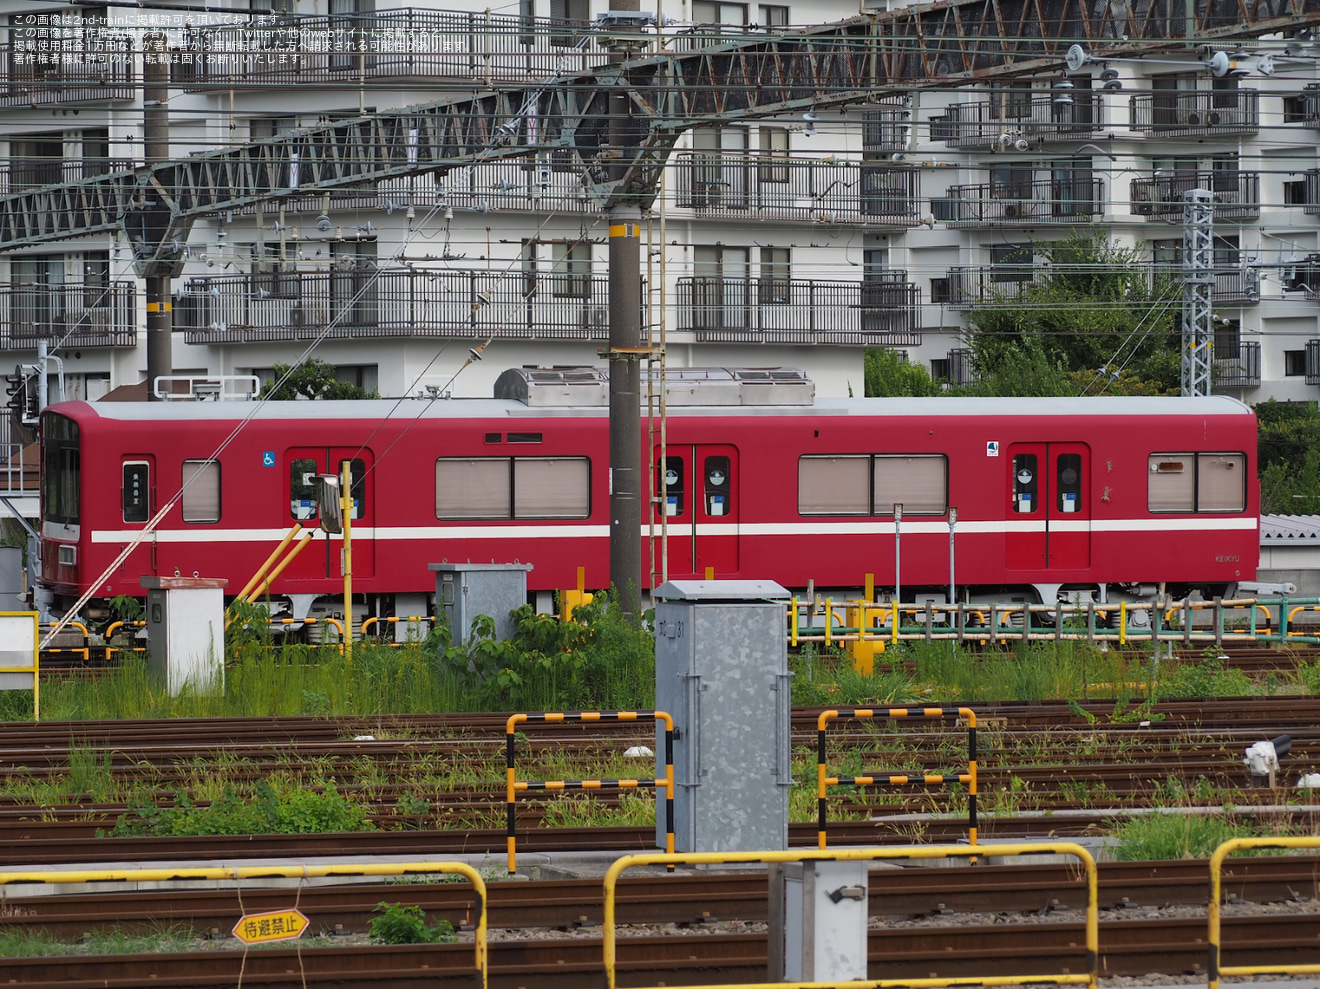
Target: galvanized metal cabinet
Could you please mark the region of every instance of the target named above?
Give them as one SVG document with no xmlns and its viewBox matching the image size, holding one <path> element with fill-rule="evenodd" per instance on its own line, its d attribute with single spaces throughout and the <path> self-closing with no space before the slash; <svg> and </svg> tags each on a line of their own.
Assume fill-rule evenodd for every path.
<svg viewBox="0 0 1320 989">
<path fill-rule="evenodd" d="M 792 784 L 790 761 L 790 676 L 787 666 L 786 613 L 787 591 L 771 581 L 671 581 L 655 589 L 657 708 L 671 714 L 675 722 L 675 849 L 681 852 L 776 850 L 787 847 L 788 788 Z M 657 844 L 664 846 L 663 815 L 658 815 Z M 663 775 L 663 733 L 659 733 L 657 751 Z"/>
</svg>

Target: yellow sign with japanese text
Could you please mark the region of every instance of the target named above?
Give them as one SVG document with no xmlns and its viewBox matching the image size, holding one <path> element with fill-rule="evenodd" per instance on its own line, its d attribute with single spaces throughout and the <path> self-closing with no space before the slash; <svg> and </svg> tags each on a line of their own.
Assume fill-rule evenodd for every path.
<svg viewBox="0 0 1320 989">
<path fill-rule="evenodd" d="M 233 935 L 245 943 L 264 943 L 298 938 L 306 929 L 309 924 L 308 918 L 297 909 L 246 915 L 242 917 L 232 930 Z"/>
</svg>

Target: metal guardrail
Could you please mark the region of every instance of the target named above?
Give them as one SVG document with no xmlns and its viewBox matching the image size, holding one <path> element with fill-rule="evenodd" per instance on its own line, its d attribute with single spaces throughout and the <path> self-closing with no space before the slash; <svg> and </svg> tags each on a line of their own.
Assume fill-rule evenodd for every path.
<svg viewBox="0 0 1320 989">
<path fill-rule="evenodd" d="M 1260 173 L 1231 170 L 1207 171 L 1176 171 L 1170 175 L 1160 175 L 1132 180 L 1130 187 L 1131 211 L 1136 215 L 1163 219 L 1171 216 L 1181 216 L 1185 205 L 1185 192 L 1199 188 L 1209 189 L 1212 195 L 1214 221 L 1241 221 L 1258 219 L 1261 212 Z"/>
<path fill-rule="evenodd" d="M 930 121 L 930 140 L 943 142 L 952 148 L 979 149 L 997 148 L 1006 136 L 1013 140 L 1020 138 L 1029 142 L 1086 140 L 1084 136 L 1103 129 L 1103 102 L 1099 94 L 1069 92 L 1066 103 L 1056 99 L 1054 95 L 1032 97 L 1025 93 L 1006 92 L 998 99 L 949 105 L 942 116 Z"/>
<path fill-rule="evenodd" d="M 26 28 L 10 25 L 10 41 L 0 45 L 0 107 L 45 106 L 135 99 L 134 51 L 130 37 L 93 33 L 77 38 L 42 37 L 42 28 Z"/>
<path fill-rule="evenodd" d="M 1043 223 L 1075 224 L 1092 220 L 1103 215 L 1105 208 L 1104 180 L 1084 174 L 1068 178 L 1005 184 L 981 184 L 950 186 L 944 195 L 942 208 L 949 226 L 1036 224 Z"/>
<path fill-rule="evenodd" d="M 1134 95 L 1130 98 L 1131 130 L 1164 138 L 1170 137 L 1255 134 L 1259 129 L 1259 93 L 1248 89 L 1220 90 L 1203 89 L 1191 91 L 1170 90 Z"/>
<path fill-rule="evenodd" d="M 1261 347 L 1259 343 L 1244 342 L 1239 344 L 1235 348 L 1215 347 L 1212 352 L 1212 381 L 1215 386 L 1236 388 L 1249 387 L 1258 387 L 1261 382 Z"/>
<path fill-rule="evenodd" d="M 907 280 L 905 271 L 892 271 L 858 282 L 836 282 L 766 277 L 683 277 L 678 280 L 678 328 L 693 331 L 698 341 L 723 342 L 844 343 L 884 346 L 919 346 L 922 335 L 917 325 L 920 307 L 920 289 Z"/>
<path fill-rule="evenodd" d="M 1158 286 L 1173 283 L 1183 272 L 1179 266 L 1153 262 L 1140 266 L 1127 266 L 1120 272 L 1098 271 L 1094 268 L 1056 264 L 1047 267 L 1023 261 L 1012 263 L 952 267 L 947 272 L 949 287 L 949 305 L 955 307 L 1000 303 L 1014 304 L 1029 292 L 1045 284 L 1066 283 L 1071 276 L 1077 278 L 1079 291 L 1085 291 L 1088 281 L 1115 277 L 1126 281 L 1139 279 L 1152 295 Z M 1256 303 L 1260 301 L 1259 272 L 1251 267 L 1220 267 L 1213 272 L 1212 300 L 1221 303 Z"/>
<path fill-rule="evenodd" d="M 919 224 L 918 172 L 915 168 L 822 158 L 790 157 L 785 149 L 784 153 L 680 152 L 671 158 L 671 166 L 677 173 L 676 205 L 704 216 L 748 217 L 876 226 L 910 227 Z"/>
<path fill-rule="evenodd" d="M 13 284 L 11 277 L 10 284 L 0 290 L 0 349 L 33 349 L 36 340 L 58 341 L 61 348 L 134 347 L 137 341 L 136 285 L 132 282 L 118 281 L 106 285 L 84 284 Z"/>
<path fill-rule="evenodd" d="M 1295 617 L 1307 606 L 1320 604 L 1320 598 L 1281 598 L 1197 601 L 1032 605 L 1017 603 L 901 605 L 895 601 L 886 606 L 860 600 L 827 598 L 821 603 L 804 603 L 795 597 L 789 604 L 787 639 L 792 648 L 808 641 L 830 646 L 861 640 L 894 643 L 901 641 L 945 641 L 991 644 L 1027 641 L 1079 641 L 1125 645 L 1143 643 L 1193 646 L 1242 642 L 1320 645 L 1320 623 L 1295 624 Z M 884 618 L 872 626 L 847 626 L 834 621 L 846 609 Z M 824 619 L 824 625 L 803 625 L 802 617 Z"/>
</svg>

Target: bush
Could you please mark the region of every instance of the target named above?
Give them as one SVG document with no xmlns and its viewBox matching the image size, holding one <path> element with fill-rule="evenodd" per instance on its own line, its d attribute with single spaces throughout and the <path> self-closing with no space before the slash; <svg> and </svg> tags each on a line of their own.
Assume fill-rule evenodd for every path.
<svg viewBox="0 0 1320 989">
<path fill-rule="evenodd" d="M 279 794 L 268 782 L 256 783 L 254 795 L 244 799 L 232 784 L 225 786 L 219 798 L 204 806 L 194 805 L 185 793 L 176 794 L 174 806 L 161 808 L 150 801 L 132 805 L 111 831 L 111 836 L 165 835 L 176 836 L 354 832 L 374 829 L 366 807 L 348 802 L 332 784 L 319 792 L 299 787 Z"/>
</svg>

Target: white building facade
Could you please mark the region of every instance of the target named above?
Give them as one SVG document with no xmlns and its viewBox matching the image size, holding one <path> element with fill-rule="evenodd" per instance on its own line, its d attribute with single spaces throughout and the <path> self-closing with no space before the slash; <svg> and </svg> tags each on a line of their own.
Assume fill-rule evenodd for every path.
<svg viewBox="0 0 1320 989">
<path fill-rule="evenodd" d="M 660 194 L 643 224 L 644 332 L 674 366 L 795 366 L 807 370 L 821 395 L 863 394 L 863 350 L 892 347 L 947 381 L 965 381 L 973 372 L 960 333 L 969 308 L 1008 296 L 1041 276 L 1038 245 L 1099 223 L 1121 244 L 1140 245 L 1152 276 L 1180 262 L 1183 191 L 1202 186 L 1214 194 L 1215 388 L 1249 400 L 1320 398 L 1320 167 L 1320 90 L 1310 41 L 1286 39 L 1255 44 L 1218 77 L 1206 67 L 1211 51 L 1103 63 L 953 91 L 921 90 L 877 103 L 768 120 L 723 122 L 684 133 L 670 157 Z M 573 165 L 546 153 L 325 194 L 298 194 L 198 222 L 188 238 L 185 271 L 173 282 L 173 371 L 181 376 L 259 375 L 311 355 L 336 365 L 342 378 L 384 395 L 490 395 L 495 376 L 509 365 L 596 364 L 608 337 L 607 220 Z M 501 83 L 522 85 L 607 62 L 589 27 L 606 0 L 522 0 L 508 10 L 360 0 L 220 0 L 189 14 L 185 5 L 95 8 L 6 0 L 0 26 L 0 194 L 140 166 L 143 154 L 142 36 L 164 30 L 171 46 L 170 151 L 177 158 Z M 31 365 L 40 339 L 62 363 L 66 397 L 91 399 L 146 378 L 145 283 L 134 274 L 132 231 L 62 240 L 0 254 L 0 359 Z M 671 0 L 659 11 L 672 44 L 688 33 L 740 35 L 857 15 L 850 3 L 772 4 Z"/>
</svg>

